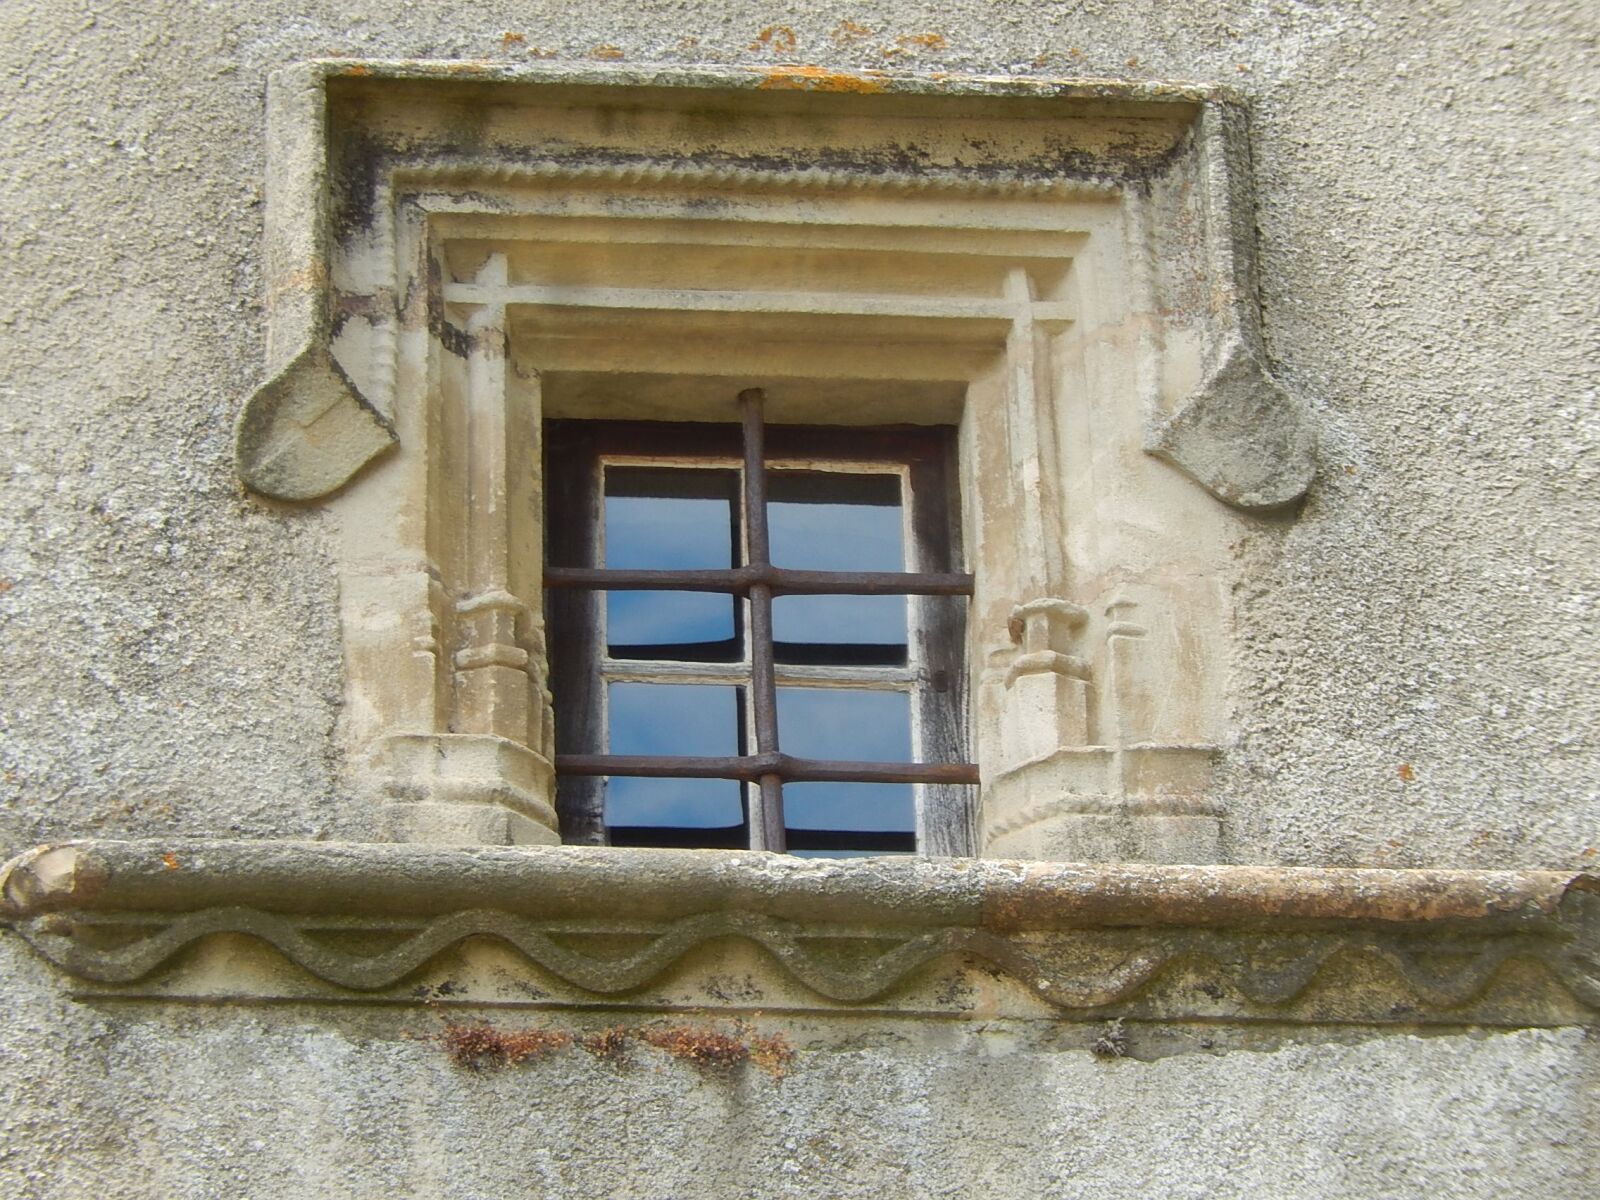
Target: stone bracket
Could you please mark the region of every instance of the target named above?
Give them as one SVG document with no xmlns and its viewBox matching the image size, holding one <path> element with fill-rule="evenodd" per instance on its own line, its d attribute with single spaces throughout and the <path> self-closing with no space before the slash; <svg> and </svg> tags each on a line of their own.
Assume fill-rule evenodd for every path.
<svg viewBox="0 0 1600 1200">
<path fill-rule="evenodd" d="M 241 410 L 235 430 L 236 466 L 241 479 L 253 491 L 280 500 L 305 501 L 329 494 L 350 480 L 363 466 L 399 444 L 393 425 L 363 397 L 325 346 L 312 343 L 251 395 Z"/>
<path fill-rule="evenodd" d="M 1145 450 L 1184 471 L 1219 499 L 1242 510 L 1263 511 L 1284 507 L 1300 499 L 1309 487 L 1316 469 L 1316 440 L 1307 409 L 1272 379 L 1256 350 L 1239 340 L 1229 342 L 1205 380 L 1171 416 L 1157 417 L 1147 435 Z"/>
<path fill-rule="evenodd" d="M 443 970 L 464 1002 L 646 1005 L 694 991 L 738 947 L 761 1007 L 929 1012 L 986 1019 L 993 1016 L 1517 1025 L 1593 1024 L 1600 1020 L 1600 879 L 1552 872 L 1100 866 L 945 860 L 866 859 L 826 862 L 744 852 L 614 850 L 602 847 L 437 847 L 195 840 L 168 842 L 89 841 L 38 847 L 0 868 L 3 917 L 43 956 L 99 994 L 219 997 L 215 989 L 186 993 L 175 980 L 204 969 L 208 946 L 222 946 L 229 995 L 402 999 Z M 483 981 L 510 975 L 526 981 L 504 994 Z M 272 957 L 293 963 L 303 984 L 289 984 Z M 244 969 L 250 954 L 265 955 L 263 970 Z"/>
<path fill-rule="evenodd" d="M 1255 208 L 1245 109 L 1234 102 L 1205 105 L 1196 123 L 1203 253 L 1213 295 L 1212 343 L 1203 380 L 1170 414 L 1149 413 L 1145 450 L 1188 474 L 1224 503 L 1249 511 L 1273 510 L 1294 503 L 1306 493 L 1316 472 L 1316 436 L 1309 407 L 1274 380 L 1267 367 L 1257 280 Z"/>
</svg>

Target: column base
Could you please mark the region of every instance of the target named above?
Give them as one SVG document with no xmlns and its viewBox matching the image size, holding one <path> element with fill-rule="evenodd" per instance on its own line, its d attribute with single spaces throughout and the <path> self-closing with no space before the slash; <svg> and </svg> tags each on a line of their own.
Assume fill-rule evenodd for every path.
<svg viewBox="0 0 1600 1200">
<path fill-rule="evenodd" d="M 389 835 L 398 841 L 438 844 L 560 844 L 559 826 L 551 799 L 554 789 L 554 766 L 543 756 L 515 742 L 490 735 L 422 734 L 388 737 L 378 757 L 383 791 L 389 801 L 385 812 Z"/>
</svg>

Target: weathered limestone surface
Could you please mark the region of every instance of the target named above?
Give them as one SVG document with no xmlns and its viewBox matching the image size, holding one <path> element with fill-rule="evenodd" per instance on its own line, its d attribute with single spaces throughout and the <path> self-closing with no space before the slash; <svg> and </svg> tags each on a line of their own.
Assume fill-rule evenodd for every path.
<svg viewBox="0 0 1600 1200">
<path fill-rule="evenodd" d="M 1226 597 L 1234 650 L 1225 699 L 1235 735 L 1216 766 L 1227 859 L 1252 863 L 1582 869 L 1596 857 L 1595 599 L 1600 596 L 1593 298 L 1600 290 L 1595 239 L 1596 19 L 1587 4 L 1205 4 L 772 6 L 607 0 L 575 6 L 345 6 L 15 3 L 0 10 L 7 159 L 0 309 L 5 686 L 0 705 L 0 841 L 6 854 L 79 835 L 376 839 L 337 753 L 345 696 L 332 518 L 241 496 L 232 471 L 234 405 L 263 379 L 263 93 L 268 72 L 316 56 L 613 60 L 940 70 L 1228 81 L 1250 100 L 1263 344 L 1275 381 L 1311 406 L 1320 437 L 1318 478 L 1294 517 L 1253 518 L 1232 544 L 1238 583 Z M 1099 1027 L 797 1019 L 774 1026 L 802 1050 L 788 1078 L 712 1079 L 652 1051 L 621 1073 L 575 1049 L 506 1072 L 464 1073 L 421 1035 L 440 1028 L 432 1010 L 301 1005 L 242 1007 L 74 999 L 57 970 L 5 932 L 1 1192 L 21 1196 L 727 1195 L 1474 1196 L 1592 1192 L 1600 1153 L 1595 1040 L 1581 1028 L 1421 1036 L 1361 1029 L 1280 1038 L 1129 1022 L 1132 1058 L 1101 1062 L 1087 1048 Z M 1109 580 L 1095 619 L 1121 598 Z"/>
</svg>

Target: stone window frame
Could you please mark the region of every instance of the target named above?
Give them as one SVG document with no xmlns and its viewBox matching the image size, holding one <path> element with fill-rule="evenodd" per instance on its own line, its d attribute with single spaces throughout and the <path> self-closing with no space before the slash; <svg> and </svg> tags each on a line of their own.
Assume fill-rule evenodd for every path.
<svg viewBox="0 0 1600 1200">
<path fill-rule="evenodd" d="M 987 856 L 1046 858 L 1079 848 L 1153 859 L 1195 855 L 1216 832 L 1203 775 L 1216 745 L 1153 740 L 1161 696 L 1193 681 L 1149 665 L 1194 593 L 1117 515 L 1200 511 L 1202 529 L 1293 504 L 1311 481 L 1315 449 L 1306 409 L 1267 374 L 1255 301 L 1244 108 L 1224 89 L 1115 82 L 837 74 L 806 67 L 741 72 L 337 61 L 306 64 L 275 76 L 269 94 L 269 380 L 246 401 L 237 427 L 240 477 L 261 495 L 369 514 L 420 486 L 426 511 L 391 509 L 392 524 L 412 531 L 425 516 L 462 552 L 444 570 L 390 558 L 377 569 L 347 540 L 340 589 L 355 730 L 345 736 L 353 769 L 396 814 L 393 843 L 97 839 L 40 846 L 0 866 L 0 919 L 68 975 L 73 996 L 215 1001 L 232 998 L 657 1011 L 875 1012 L 900 1016 L 1147 1021 L 1215 1030 L 1219 1021 L 1448 1028 L 1596 1023 L 1600 1015 L 1600 879 L 1585 874 L 905 859 L 812 862 L 753 852 L 463 844 L 551 834 L 541 633 L 528 557 L 506 549 L 528 533 L 510 514 L 533 512 L 530 478 L 505 466 L 538 425 L 509 390 L 500 259 L 484 258 L 456 308 L 434 303 L 445 273 L 403 294 L 373 266 L 403 260 L 404 223 L 336 227 L 329 200 L 396 181 L 341 172 L 328 98 L 345 85 L 466 96 L 485 120 L 510 90 L 670 97 L 873 121 L 972 107 L 1041 117 L 1165 112 L 1181 133 L 1155 156 L 1112 146 L 964 173 L 898 156 L 863 162 L 607 158 L 422 163 L 470 205 L 500 185 L 787 187 L 813 202 L 851 188 L 951 202 L 1072 196 L 1112 212 L 1131 305 L 1096 344 L 1081 338 L 1066 359 L 1113 400 L 1091 445 L 1114 464 L 1078 457 L 1065 475 L 1038 459 L 1077 442 L 1050 436 L 1050 404 L 991 407 L 990 419 L 1036 455 L 1037 481 L 1058 494 L 1011 523 L 1028 559 L 1050 566 L 1110 547 L 1107 578 L 988 574 L 972 639 Z M 1031 397 L 1050 384 L 1050 312 L 1017 287 L 957 317 L 1001 313 L 1009 383 L 988 396 Z M 452 373 L 408 378 L 428 337 L 450 342 Z M 425 412 L 395 399 L 408 390 L 451 400 Z M 729 997 L 731 971 L 757 991 Z"/>
<path fill-rule="evenodd" d="M 516 465 L 550 407 L 543 362 L 519 362 L 517 311 L 576 311 L 606 289 L 542 289 L 521 284 L 509 213 L 581 209 L 597 220 L 622 206 L 789 207 L 893 265 L 914 252 L 875 249 L 886 235 L 850 217 L 854 205 L 938 234 L 944 210 L 1000 214 L 996 237 L 1055 239 L 1025 263 L 1060 263 L 1084 276 L 1059 294 L 1042 292 L 1033 265 L 1012 266 L 987 294 L 900 300 L 892 319 L 934 321 L 995 351 L 986 378 L 963 385 L 963 487 L 1021 465 L 1016 493 L 970 488 L 969 529 L 1006 529 L 1007 552 L 966 538 L 979 587 L 968 651 L 982 789 L 978 853 L 1038 858 L 1214 861 L 1222 816 L 1208 790 L 1212 763 L 1227 733 L 1217 720 L 1226 657 L 1221 560 L 1177 562 L 1176 543 L 1141 545 L 1139 530 L 1178 512 L 1215 549 L 1238 528 L 1229 511 L 1268 512 L 1292 506 L 1311 483 L 1315 441 L 1306 407 L 1267 372 L 1255 299 L 1244 110 L 1222 89 L 1117 83 L 575 68 L 540 70 L 331 62 L 280 72 L 269 91 L 269 379 L 244 405 L 238 427 L 238 470 L 249 488 L 283 500 L 325 499 L 357 533 L 343 552 L 349 756 L 362 787 L 388 811 L 394 837 L 459 843 L 550 842 L 555 836 L 537 551 L 538 481 Z M 769 142 L 770 155 L 736 154 L 707 134 L 698 150 L 611 131 L 657 109 L 689 127 L 709 109 Z M 934 151 L 926 163 L 884 163 L 892 132 L 923 135 L 948 120 L 1026 142 L 1026 151 Z M 438 105 L 477 134 L 406 127 L 386 145 L 359 118 L 387 94 Z M 554 136 L 533 156 L 499 129 L 514 104 L 545 104 L 544 120 L 590 106 L 604 117 Z M 1071 558 L 1110 512 L 1129 536 L 1088 570 Z M 413 510 L 416 527 L 375 556 L 366 547 L 388 514 Z M 821 309 L 870 321 L 881 296 L 838 297 L 822 284 Z M 812 119 L 868 144 L 847 152 L 802 142 Z M 950 250 L 1006 261 L 983 237 L 952 228 Z M 476 237 L 502 249 L 453 265 L 444 246 Z M 1063 480 L 1098 473 L 1099 496 L 1069 500 Z M 1180 669 L 1186 645 L 1209 647 L 1210 663 Z M 761 302 L 726 301 L 757 329 Z M 1186 494 L 1180 472 L 1223 503 Z M 1079 394 L 1099 397 L 1094 411 L 1068 412 Z M 1085 421 L 1084 440 L 1061 434 L 1067 419 Z M 1063 400 L 1063 370 L 1082 390 Z"/>
</svg>

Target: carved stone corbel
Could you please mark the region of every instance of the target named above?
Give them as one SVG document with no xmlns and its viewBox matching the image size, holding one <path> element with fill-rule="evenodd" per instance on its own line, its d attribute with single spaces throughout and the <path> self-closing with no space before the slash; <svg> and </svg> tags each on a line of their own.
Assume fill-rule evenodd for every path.
<svg viewBox="0 0 1600 1200">
<path fill-rule="evenodd" d="M 346 483 L 364 466 L 399 443 L 393 423 L 364 396 L 332 354 L 329 285 L 328 174 L 326 71 L 318 64 L 306 64 L 273 75 L 268 95 L 268 162 L 264 249 L 268 294 L 268 362 L 277 368 L 243 403 L 235 424 L 235 458 L 240 480 L 253 491 L 276 499 L 305 502 L 329 494 Z"/>
<path fill-rule="evenodd" d="M 1236 104 L 1216 103 L 1203 108 L 1195 127 L 1203 253 L 1213 295 L 1204 379 L 1170 414 L 1151 413 L 1146 435 L 1145 450 L 1183 470 L 1224 503 L 1249 511 L 1278 509 L 1299 500 L 1309 487 L 1316 470 L 1316 435 L 1308 406 L 1281 386 L 1267 368 L 1258 296 L 1253 195 L 1245 114 Z"/>
</svg>

